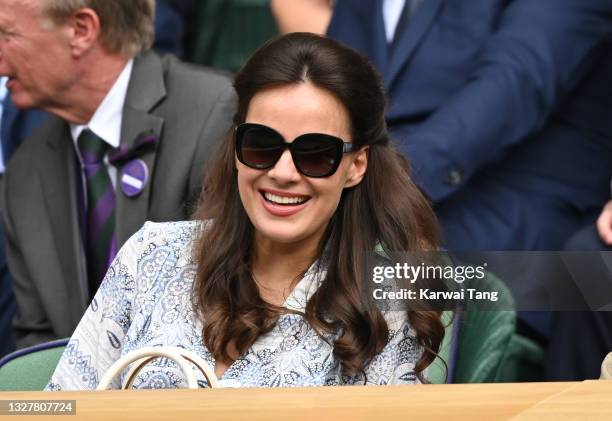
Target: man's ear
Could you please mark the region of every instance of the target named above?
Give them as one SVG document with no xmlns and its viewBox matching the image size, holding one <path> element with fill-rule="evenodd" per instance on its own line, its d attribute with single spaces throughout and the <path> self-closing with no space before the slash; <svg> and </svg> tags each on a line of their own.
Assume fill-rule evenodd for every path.
<svg viewBox="0 0 612 421">
<path fill-rule="evenodd" d="M 356 152 L 352 158 L 348 174 L 350 174 L 345 184 L 345 187 L 353 187 L 359 184 L 362 180 L 367 170 L 368 162 L 369 146 L 364 146 Z"/>
<path fill-rule="evenodd" d="M 91 49 L 97 42 L 101 35 L 101 25 L 99 17 L 93 9 L 87 8 L 82 8 L 75 12 L 69 19 L 68 24 L 70 27 L 71 35 L 71 39 L 70 43 L 73 56 L 77 57 L 81 56 Z"/>
</svg>

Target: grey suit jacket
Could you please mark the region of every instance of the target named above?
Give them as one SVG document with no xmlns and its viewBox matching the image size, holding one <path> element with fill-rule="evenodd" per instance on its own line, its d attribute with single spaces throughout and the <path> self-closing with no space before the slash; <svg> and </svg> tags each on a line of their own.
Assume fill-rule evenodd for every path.
<svg viewBox="0 0 612 421">
<path fill-rule="evenodd" d="M 79 185 L 81 177 L 68 124 L 57 117 L 53 117 L 19 149 L 9 164 L 4 181 L 4 216 L 7 238 L 7 253 L 17 301 L 17 313 L 13 324 L 16 341 L 20 347 L 71 335 L 89 303 L 89 295 L 80 224 Z M 129 198 L 116 188 L 116 227 L 117 241 L 119 247 L 148 220 L 166 221 L 187 219 L 199 194 L 205 162 L 216 146 L 228 133 L 236 106 L 236 98 L 230 80 L 222 74 L 182 63 L 170 56 L 162 58 L 151 51 L 136 57 L 124 107 L 120 142 L 129 146 L 143 133 L 154 133 L 160 140 L 140 157 L 149 168 L 149 181 L 140 196 Z"/>
</svg>

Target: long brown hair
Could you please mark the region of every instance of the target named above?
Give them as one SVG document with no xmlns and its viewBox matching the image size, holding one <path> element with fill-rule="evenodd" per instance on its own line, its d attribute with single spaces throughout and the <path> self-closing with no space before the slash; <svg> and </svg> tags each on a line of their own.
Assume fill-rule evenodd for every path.
<svg viewBox="0 0 612 421">
<path fill-rule="evenodd" d="M 351 122 L 352 140 L 358 147 L 369 145 L 367 171 L 361 183 L 344 191 L 337 209 L 318 248 L 326 253 L 326 275 L 318 290 L 307 303 L 304 318 L 319 332 L 341 332 L 333 343 L 335 357 L 341 361 L 344 372 L 348 374 L 362 371 L 368 363 L 388 343 L 388 326 L 381 312 L 367 298 L 365 291 L 365 252 L 373 252 L 378 244 L 388 251 L 417 251 L 437 249 L 438 226 L 431 207 L 411 180 L 408 163 L 390 141 L 384 117 L 386 100 L 381 78 L 366 58 L 333 40 L 307 33 L 293 33 L 271 41 L 256 51 L 236 76 L 235 85 L 239 102 L 234 121 L 236 125 L 245 121 L 250 101 L 256 93 L 270 87 L 309 82 L 335 95 L 348 110 Z M 202 234 L 195 251 L 198 267 L 194 293 L 194 306 L 203 320 L 203 339 L 215 358 L 228 361 L 247 351 L 257 337 L 270 331 L 283 310 L 263 301 L 251 274 L 250 266 L 253 255 L 253 227 L 243 207 L 238 192 L 234 142 L 231 134 L 220 148 L 207 173 L 196 218 L 213 221 Z M 423 352 L 415 367 L 415 374 L 423 381 L 422 372 L 434 359 L 444 334 L 438 311 L 408 311 L 408 318 Z"/>
</svg>

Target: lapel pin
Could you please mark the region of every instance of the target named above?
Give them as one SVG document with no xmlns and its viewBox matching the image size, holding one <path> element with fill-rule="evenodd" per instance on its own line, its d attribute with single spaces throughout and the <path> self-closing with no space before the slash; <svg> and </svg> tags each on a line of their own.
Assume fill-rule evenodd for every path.
<svg viewBox="0 0 612 421">
<path fill-rule="evenodd" d="M 139 195 L 144 189 L 148 180 L 148 169 L 146 163 L 140 159 L 135 159 L 124 165 L 121 172 L 120 185 L 122 192 L 128 197 L 134 197 Z"/>
</svg>

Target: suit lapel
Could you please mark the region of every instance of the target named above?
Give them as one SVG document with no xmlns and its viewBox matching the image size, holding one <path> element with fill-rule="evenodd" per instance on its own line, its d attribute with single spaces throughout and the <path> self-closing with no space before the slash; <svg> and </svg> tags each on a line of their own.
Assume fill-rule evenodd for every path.
<svg viewBox="0 0 612 421">
<path fill-rule="evenodd" d="M 49 218 L 54 244 L 50 245 L 57 250 L 65 289 L 68 296 L 68 302 L 77 304 L 70 307 L 73 319 L 78 322 L 82 315 L 83 310 L 89 302 L 89 296 L 86 269 L 86 261 L 83 252 L 81 232 L 81 213 L 82 205 L 79 201 L 79 192 L 81 188 L 75 158 L 74 148 L 68 125 L 59 119 L 54 118 L 54 128 L 50 130 L 46 145 L 48 149 L 47 159 L 42 162 L 39 172 L 39 176 L 42 187 L 46 212 Z"/>
<path fill-rule="evenodd" d="M 412 56 L 422 41 L 424 36 L 432 24 L 435 18 L 438 14 L 445 0 L 425 0 L 417 10 L 415 14 L 410 20 L 406 28 L 401 34 L 401 38 L 396 41 L 397 46 L 394 50 L 388 64 L 387 71 L 383 73 L 387 88 L 390 90 L 394 82 L 401 70 Z"/>
<path fill-rule="evenodd" d="M 347 45 L 367 55 L 382 74 L 387 67 L 387 48 L 382 7 L 382 0 L 337 0 L 332 18 L 327 30 L 327 35 L 332 38 L 340 40 Z"/>
<path fill-rule="evenodd" d="M 167 95 L 163 78 L 164 74 L 162 63 L 159 57 L 153 53 L 147 53 L 136 58 L 134 64 L 123 111 L 121 134 L 121 144 L 127 146 L 128 150 L 132 150 L 137 137 L 145 133 L 151 134 L 161 139 L 164 120 L 160 117 L 150 113 L 154 106 Z M 148 149 L 144 154 L 134 159 L 141 159 L 147 167 L 148 173 L 148 179 L 141 193 L 135 197 L 128 197 L 122 191 L 121 186 L 122 170 L 126 163 L 118 166 L 116 196 L 116 223 L 117 243 L 119 247 L 134 233 L 138 230 L 147 219 L 148 213 L 153 172 L 155 165 L 156 156 L 159 145 L 159 140 L 153 147 Z"/>
<path fill-rule="evenodd" d="M 388 67 L 388 47 L 386 37 L 383 13 L 383 9 L 378 1 L 371 2 L 368 2 L 368 8 L 363 11 L 365 14 L 364 18 L 361 20 L 366 26 L 363 31 L 364 34 L 371 34 L 375 35 L 370 39 L 370 56 L 381 73 L 384 74 Z M 374 27 L 367 27 L 371 25 Z"/>
</svg>

